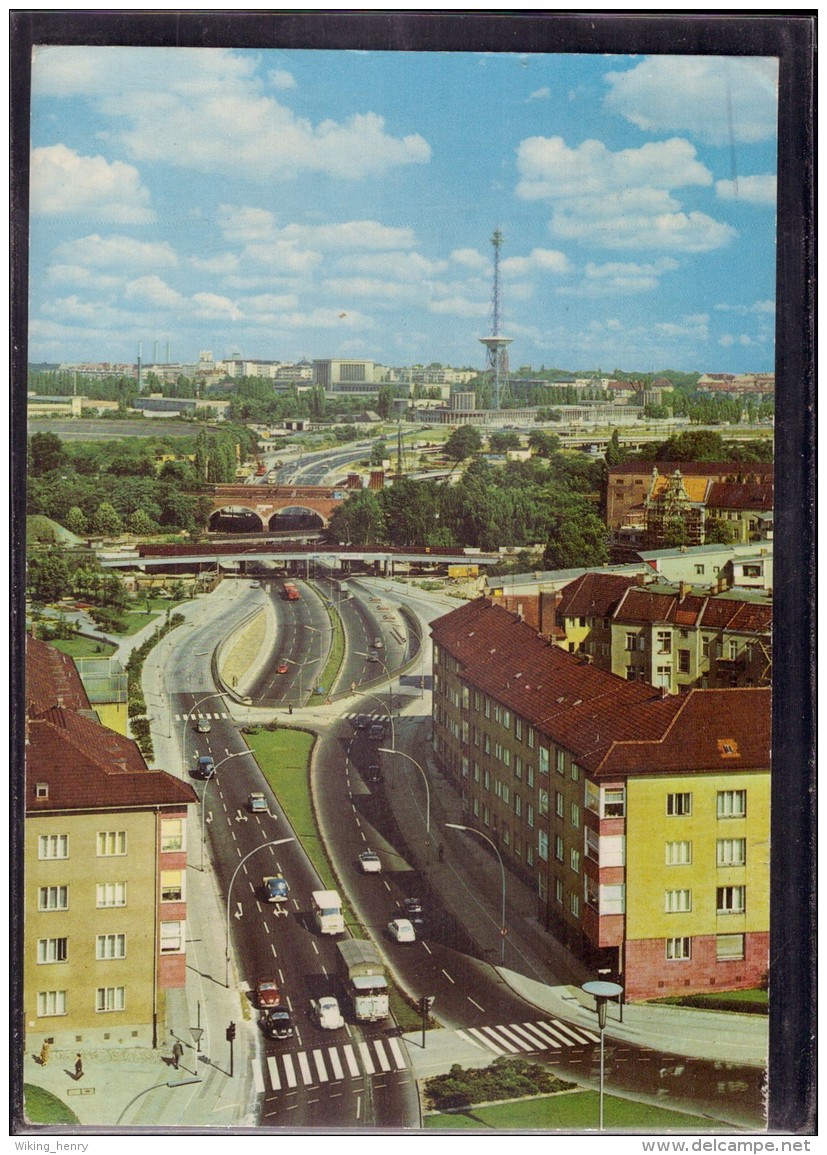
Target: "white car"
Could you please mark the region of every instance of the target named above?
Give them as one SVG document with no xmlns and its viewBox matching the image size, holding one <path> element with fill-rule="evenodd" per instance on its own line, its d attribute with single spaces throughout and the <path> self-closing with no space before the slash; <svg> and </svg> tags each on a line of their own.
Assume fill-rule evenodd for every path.
<svg viewBox="0 0 827 1155">
<path fill-rule="evenodd" d="M 381 861 L 378 855 L 372 851 L 368 850 L 359 854 L 359 861 L 361 869 L 363 873 L 381 873 Z"/>
<path fill-rule="evenodd" d="M 416 941 L 416 934 L 413 926 L 410 920 L 406 919 L 394 919 L 388 925 L 388 931 L 391 937 L 398 943 L 411 943 Z"/>
<path fill-rule="evenodd" d="M 311 1014 L 319 1026 L 324 1029 L 336 1030 L 344 1026 L 344 1019 L 341 1013 L 337 1000 L 331 996 L 323 996 L 317 1000 L 310 1000 Z"/>
</svg>

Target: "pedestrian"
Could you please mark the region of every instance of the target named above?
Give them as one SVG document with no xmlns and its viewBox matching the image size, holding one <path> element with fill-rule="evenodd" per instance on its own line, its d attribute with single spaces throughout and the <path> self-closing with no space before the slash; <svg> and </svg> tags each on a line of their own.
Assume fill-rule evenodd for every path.
<svg viewBox="0 0 827 1155">
<path fill-rule="evenodd" d="M 49 1061 L 51 1048 L 48 1041 L 44 1041 L 40 1052 L 39 1061 L 42 1066 L 46 1066 Z"/>
<path fill-rule="evenodd" d="M 172 1048 L 172 1053 L 173 1065 L 175 1069 L 179 1069 L 180 1062 L 183 1055 L 183 1046 L 177 1039 Z"/>
<path fill-rule="evenodd" d="M 84 1073 L 83 1068 L 82 1057 L 80 1053 L 78 1053 L 76 1058 L 75 1067 L 75 1080 L 78 1081 L 82 1078 Z"/>
</svg>

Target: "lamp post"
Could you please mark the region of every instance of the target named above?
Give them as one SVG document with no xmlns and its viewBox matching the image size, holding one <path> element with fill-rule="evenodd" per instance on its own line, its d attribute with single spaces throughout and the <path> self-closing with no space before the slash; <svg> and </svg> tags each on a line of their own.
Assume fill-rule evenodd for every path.
<svg viewBox="0 0 827 1155">
<path fill-rule="evenodd" d="M 250 857 L 262 849 L 268 847 L 280 845 L 294 841 L 294 836 L 284 838 L 264 843 L 250 851 L 237 865 L 230 881 L 227 892 L 226 944 L 225 949 L 225 987 L 229 990 L 230 929 L 231 891 L 239 870 Z"/>
<path fill-rule="evenodd" d="M 205 837 L 205 821 L 206 807 L 205 802 L 207 789 L 212 779 L 207 779 L 204 784 L 204 788 L 201 797 L 201 849 L 200 870 L 204 871 Z M 229 754 L 214 767 L 214 773 L 226 762 L 233 758 L 251 754 L 250 749 Z"/>
<path fill-rule="evenodd" d="M 615 983 L 601 980 L 588 982 L 582 985 L 582 990 L 595 998 L 600 1040 L 599 1110 L 599 1130 L 603 1131 L 604 1125 L 604 1035 L 606 1022 L 608 1001 L 616 999 L 623 994 L 623 988 Z"/>
<path fill-rule="evenodd" d="M 491 846 L 498 858 L 501 872 L 501 889 L 502 893 L 501 906 L 501 926 L 500 930 L 501 940 L 501 965 L 504 965 L 505 957 L 505 942 L 507 933 L 506 920 L 506 881 L 503 860 L 498 848 L 491 838 L 475 828 L 453 823 L 445 823 L 446 828 L 464 831 L 475 834 L 483 839 Z"/>
<path fill-rule="evenodd" d="M 303 693 L 303 669 L 307 666 L 316 664 L 321 660 L 316 658 L 312 658 L 300 663 L 290 659 L 285 658 L 285 663 L 292 665 L 297 666 L 299 670 L 299 705 L 302 705 Z"/>
<path fill-rule="evenodd" d="M 388 683 L 388 712 L 391 717 L 393 712 L 392 691 L 392 680 L 386 664 L 375 654 L 365 652 L 355 651 L 356 655 L 378 662 L 382 667 L 384 673 Z"/>
<path fill-rule="evenodd" d="M 380 747 L 379 750 L 382 753 L 399 755 L 407 759 L 414 764 L 421 774 L 425 786 L 426 798 L 426 846 L 430 847 L 430 792 L 427 777 L 421 765 L 410 755 L 400 750 L 393 748 L 384 748 Z"/>
<path fill-rule="evenodd" d="M 371 698 L 384 710 L 386 707 L 381 698 L 367 691 L 358 691 L 356 696 L 360 697 Z M 392 713 L 389 717 L 389 722 L 391 730 L 391 736 L 392 746 L 395 746 L 395 728 Z"/>
<path fill-rule="evenodd" d="M 319 673 L 323 669 L 322 650 L 322 635 L 327 634 L 332 636 L 335 631 L 335 627 L 332 624 L 327 627 L 315 627 L 311 625 L 306 625 L 304 628 L 319 635 L 319 656 L 318 660 L 321 668 Z"/>
</svg>

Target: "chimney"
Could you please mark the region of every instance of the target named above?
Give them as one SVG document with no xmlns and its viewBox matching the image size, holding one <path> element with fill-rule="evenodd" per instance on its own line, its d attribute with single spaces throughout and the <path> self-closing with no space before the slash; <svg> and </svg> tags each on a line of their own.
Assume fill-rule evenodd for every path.
<svg viewBox="0 0 827 1155">
<path fill-rule="evenodd" d="M 58 708 L 63 708 L 64 704 L 64 699 L 62 694 L 58 694 L 56 703 Z"/>
<path fill-rule="evenodd" d="M 518 602 L 516 614 L 518 621 L 522 622 L 524 619 L 523 604 Z"/>
</svg>

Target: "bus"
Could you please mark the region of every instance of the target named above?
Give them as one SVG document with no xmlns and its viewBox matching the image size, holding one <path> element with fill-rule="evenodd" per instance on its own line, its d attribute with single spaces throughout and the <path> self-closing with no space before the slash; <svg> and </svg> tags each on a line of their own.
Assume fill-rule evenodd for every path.
<svg viewBox="0 0 827 1155">
<path fill-rule="evenodd" d="M 300 600 L 300 594 L 296 584 L 289 582 L 285 582 L 283 588 L 283 596 L 285 600 L 291 601 Z"/>
</svg>

